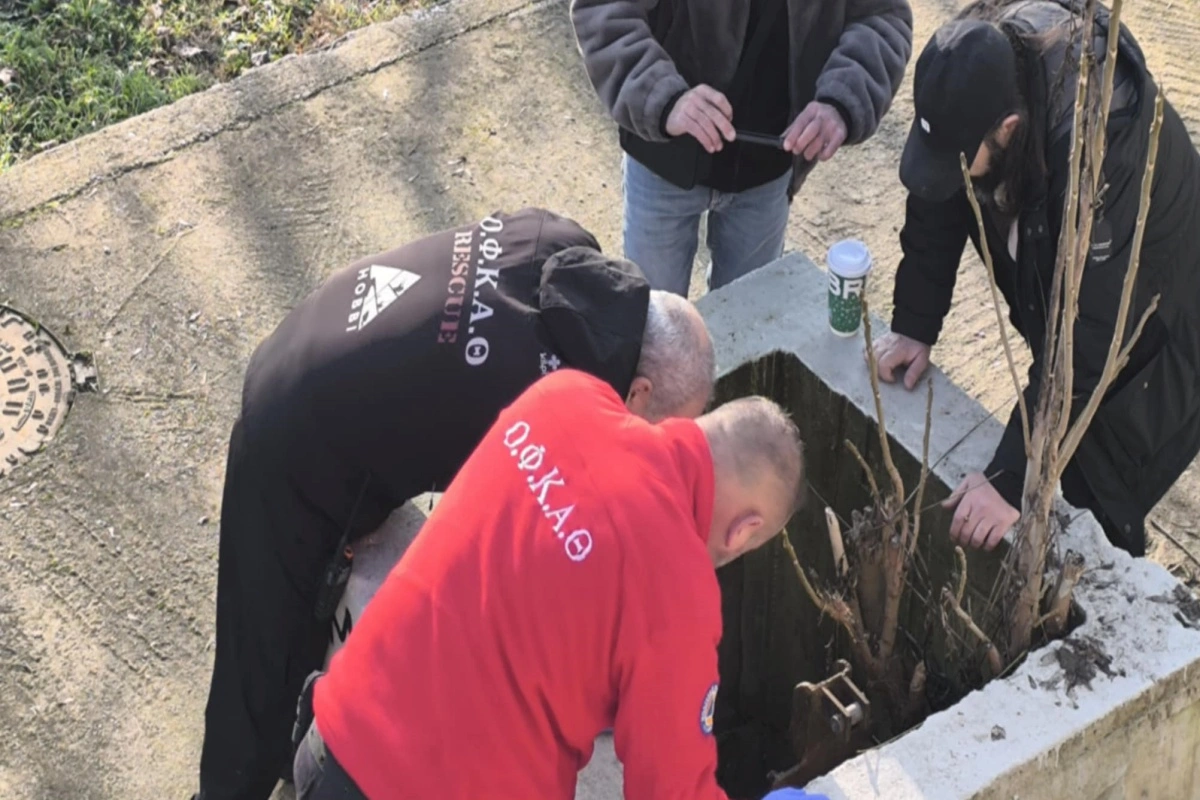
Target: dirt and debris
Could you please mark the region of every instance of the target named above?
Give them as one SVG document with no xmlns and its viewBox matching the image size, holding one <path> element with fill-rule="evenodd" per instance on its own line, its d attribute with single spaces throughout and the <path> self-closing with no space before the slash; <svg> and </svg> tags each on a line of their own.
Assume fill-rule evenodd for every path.
<svg viewBox="0 0 1200 800">
<path fill-rule="evenodd" d="M 1177 585 L 1171 595 L 1159 595 L 1148 598 L 1152 602 L 1176 605 L 1178 609 L 1173 616 L 1185 627 L 1200 630 L 1200 600 L 1185 586 Z"/>
<path fill-rule="evenodd" d="M 1006 739 L 1006 731 L 1001 725 L 994 725 L 991 730 L 991 739 L 994 741 L 1000 741 Z"/>
<path fill-rule="evenodd" d="M 1090 636 L 1079 636 L 1066 639 L 1052 654 L 1062 669 L 1068 693 L 1081 684 L 1090 690 L 1092 681 L 1101 671 L 1109 677 L 1125 676 L 1124 669 L 1112 669 L 1113 659 L 1105 650 L 1102 642 Z M 1047 688 L 1044 682 L 1042 688 Z M 1054 683 L 1059 683 L 1055 678 Z"/>
</svg>

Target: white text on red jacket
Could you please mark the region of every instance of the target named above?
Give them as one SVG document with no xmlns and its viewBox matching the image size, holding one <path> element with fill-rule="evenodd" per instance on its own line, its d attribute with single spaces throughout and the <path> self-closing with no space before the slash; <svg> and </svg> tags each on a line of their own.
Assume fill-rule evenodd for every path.
<svg viewBox="0 0 1200 800">
<path fill-rule="evenodd" d="M 547 467 L 546 447 L 530 442 L 531 427 L 527 422 L 517 421 L 506 431 L 503 441 L 519 470 L 527 474 L 526 483 L 547 520 L 551 522 L 558 539 L 563 542 L 565 554 L 573 561 L 582 562 L 592 550 L 593 540 L 589 531 L 581 528 L 567 532 L 567 522 L 576 507 L 574 503 L 562 504 L 564 494 L 569 498 L 569 490 L 557 467 Z"/>
</svg>

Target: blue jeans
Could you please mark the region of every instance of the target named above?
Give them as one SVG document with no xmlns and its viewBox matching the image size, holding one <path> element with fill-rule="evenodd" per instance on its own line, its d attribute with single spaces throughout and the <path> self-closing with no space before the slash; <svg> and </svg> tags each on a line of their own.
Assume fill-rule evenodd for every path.
<svg viewBox="0 0 1200 800">
<path fill-rule="evenodd" d="M 700 186 L 686 191 L 665 180 L 626 154 L 624 158 L 624 256 L 642 268 L 652 288 L 666 290 L 686 296 L 699 241 L 699 225 L 702 214 L 708 213 L 707 244 L 712 255 L 711 288 L 718 288 L 780 257 L 782 253 L 789 210 L 787 192 L 792 170 L 768 183 L 739 193 L 724 193 Z"/>
</svg>

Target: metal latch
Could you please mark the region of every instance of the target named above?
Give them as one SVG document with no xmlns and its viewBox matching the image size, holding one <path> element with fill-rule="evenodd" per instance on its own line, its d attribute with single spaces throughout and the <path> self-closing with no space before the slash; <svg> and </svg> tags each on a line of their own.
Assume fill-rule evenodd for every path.
<svg viewBox="0 0 1200 800">
<path fill-rule="evenodd" d="M 845 659 L 838 659 L 832 676 L 818 683 L 801 682 L 794 689 L 792 718 L 790 728 L 793 746 L 799 764 L 785 772 L 771 775 L 774 789 L 787 786 L 802 787 L 816 777 L 824 774 L 869 744 L 870 701 L 852 680 L 850 664 Z"/>
</svg>

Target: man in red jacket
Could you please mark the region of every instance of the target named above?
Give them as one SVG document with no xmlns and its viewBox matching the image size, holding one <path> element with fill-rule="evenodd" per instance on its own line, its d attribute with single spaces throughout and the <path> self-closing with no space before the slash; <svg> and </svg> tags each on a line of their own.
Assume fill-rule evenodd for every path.
<svg viewBox="0 0 1200 800">
<path fill-rule="evenodd" d="M 315 721 L 297 755 L 294 774 L 300 800 L 368 797 L 372 800 L 569 800 L 579 771 L 590 760 L 596 734 L 612 727 L 629 800 L 725 798 L 715 781 L 716 749 L 712 733 L 722 609 L 715 570 L 775 536 L 800 504 L 803 468 L 798 430 L 778 405 L 757 396 L 730 402 L 695 420 L 670 419 L 654 425 L 631 414 L 611 386 L 577 370 L 561 370 L 537 382 L 504 411 L 456 477 L 419 536 L 368 606 L 353 635 L 315 687 Z"/>
</svg>

